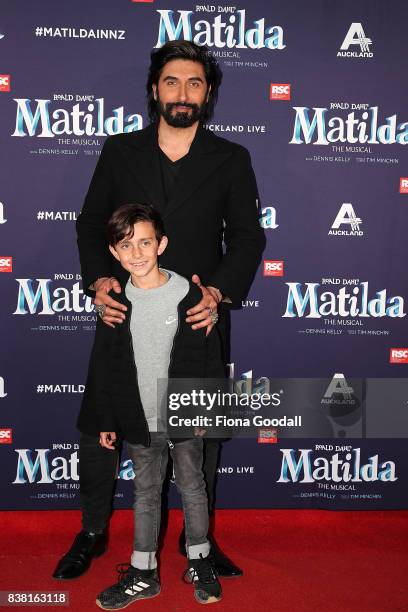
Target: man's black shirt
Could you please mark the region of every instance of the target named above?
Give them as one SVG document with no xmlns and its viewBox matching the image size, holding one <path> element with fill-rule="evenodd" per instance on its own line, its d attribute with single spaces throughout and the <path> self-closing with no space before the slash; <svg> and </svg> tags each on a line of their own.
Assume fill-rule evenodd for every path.
<svg viewBox="0 0 408 612">
<path fill-rule="evenodd" d="M 162 181 L 162 185 L 165 205 L 165 207 L 173 195 L 180 177 L 182 168 L 188 157 L 189 153 L 178 160 L 174 161 L 168 158 L 166 154 L 159 148 L 159 153 Z"/>
</svg>

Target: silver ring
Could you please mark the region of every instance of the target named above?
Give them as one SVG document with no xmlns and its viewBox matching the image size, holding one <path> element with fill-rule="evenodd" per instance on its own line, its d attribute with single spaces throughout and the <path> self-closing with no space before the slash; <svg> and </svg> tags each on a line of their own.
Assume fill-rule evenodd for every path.
<svg viewBox="0 0 408 612">
<path fill-rule="evenodd" d="M 94 312 L 102 319 L 105 314 L 106 310 L 106 305 L 104 304 L 100 304 L 102 305 L 94 305 Z"/>
<path fill-rule="evenodd" d="M 210 317 L 212 324 L 216 324 L 219 318 L 219 317 L 218 313 L 212 313 L 210 316 Z"/>
</svg>

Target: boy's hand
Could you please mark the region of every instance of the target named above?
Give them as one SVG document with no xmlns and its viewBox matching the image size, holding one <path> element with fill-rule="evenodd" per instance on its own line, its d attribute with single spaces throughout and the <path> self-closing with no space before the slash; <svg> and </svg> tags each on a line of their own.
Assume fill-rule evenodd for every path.
<svg viewBox="0 0 408 612">
<path fill-rule="evenodd" d="M 202 437 L 205 435 L 206 431 L 206 429 L 197 427 L 194 427 L 194 436 L 197 437 Z"/>
<path fill-rule="evenodd" d="M 102 447 L 111 450 L 115 450 L 114 442 L 116 441 L 116 433 L 114 432 L 100 432 L 100 438 L 99 442 Z"/>
<path fill-rule="evenodd" d="M 119 282 L 113 277 L 109 278 L 101 278 L 94 282 L 94 286 L 96 293 L 93 303 L 96 305 L 105 305 L 106 309 L 102 318 L 103 322 L 107 325 L 114 328 L 116 323 L 122 323 L 125 318 L 123 312 L 127 310 L 127 307 L 118 302 L 109 296 L 108 294 L 112 289 L 117 293 L 121 293 L 121 288 Z"/>
<path fill-rule="evenodd" d="M 206 334 L 208 336 L 212 329 L 215 323 L 212 320 L 211 316 L 217 313 L 218 296 L 216 290 L 211 287 L 206 287 L 201 284 L 201 281 L 198 275 L 194 274 L 192 277 L 192 281 L 199 286 L 203 294 L 202 300 L 194 307 L 188 310 L 187 313 L 188 317 L 185 319 L 189 323 L 194 323 L 191 329 L 199 329 L 207 326 Z"/>
</svg>

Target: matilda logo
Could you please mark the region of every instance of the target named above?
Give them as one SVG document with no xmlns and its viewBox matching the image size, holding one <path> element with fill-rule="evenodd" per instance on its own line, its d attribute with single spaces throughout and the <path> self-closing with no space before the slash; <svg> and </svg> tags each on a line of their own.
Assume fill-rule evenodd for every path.
<svg viewBox="0 0 408 612">
<path fill-rule="evenodd" d="M 263 276 L 284 276 L 284 261 L 270 260 L 264 260 L 264 265 Z"/>
<path fill-rule="evenodd" d="M 293 107 L 296 113 L 293 134 L 290 144 L 304 144 L 326 145 L 338 143 L 356 145 L 356 143 L 369 145 L 374 144 L 399 144 L 404 145 L 408 143 L 408 122 L 400 122 L 395 114 L 385 118 L 383 125 L 379 121 L 379 106 L 373 106 L 360 114 L 353 111 L 348 113 L 346 118 L 339 116 L 330 116 L 328 108 L 324 107 Z"/>
<path fill-rule="evenodd" d="M 4 216 L 4 207 L 3 203 L 0 202 L 0 224 L 4 224 L 7 220 Z"/>
<path fill-rule="evenodd" d="M 36 99 L 32 109 L 31 99 L 14 99 L 17 105 L 15 130 L 12 135 L 17 137 L 34 136 L 45 138 L 53 138 L 57 136 L 103 136 L 126 132 L 130 132 L 142 129 L 143 120 L 141 115 L 137 114 L 124 115 L 124 106 L 113 109 L 111 116 L 105 116 L 104 99 L 100 98 L 87 105 L 86 110 L 81 110 L 81 106 L 78 102 L 69 110 L 62 108 L 50 109 L 51 100 L 43 99 Z"/>
<path fill-rule="evenodd" d="M 304 283 L 304 290 L 301 283 L 288 282 L 288 295 L 285 313 L 281 316 L 293 318 L 295 317 L 318 318 L 332 316 L 359 318 L 373 317 L 378 318 L 384 317 L 399 318 L 405 317 L 404 306 L 404 300 L 402 296 L 387 297 L 387 289 L 375 292 L 375 297 L 369 299 L 369 282 L 363 282 L 353 288 L 343 287 L 336 292 L 326 291 L 319 293 L 320 283 Z"/>
<path fill-rule="evenodd" d="M 390 351 L 390 363 L 398 364 L 401 363 L 408 363 L 408 348 L 391 348 Z"/>
<path fill-rule="evenodd" d="M 399 193 L 404 194 L 408 193 L 408 177 L 402 177 L 401 179 L 400 177 L 400 182 Z"/>
<path fill-rule="evenodd" d="M 279 26 L 266 27 L 265 18 L 254 20 L 251 27 L 247 27 L 245 9 L 237 11 L 223 20 L 223 15 L 217 15 L 212 22 L 200 19 L 193 24 L 192 19 L 194 12 L 190 10 L 178 10 L 178 19 L 176 24 L 173 10 L 162 9 L 157 11 L 160 16 L 159 30 L 157 42 L 155 48 L 161 47 L 168 41 L 182 39 L 192 41 L 197 44 L 210 47 L 233 49 L 260 49 L 264 48 L 281 50 L 286 47 L 283 41 L 283 29 Z"/>
<path fill-rule="evenodd" d="M 291 92 L 291 84 L 284 84 L 270 83 L 270 100 L 290 100 Z"/>
<path fill-rule="evenodd" d="M 372 44 L 372 40 L 366 36 L 361 23 L 357 23 L 352 23 L 337 54 L 337 57 L 343 57 L 348 58 L 352 57 L 359 58 L 369 58 L 373 57 L 373 53 L 369 51 Z M 348 50 L 351 46 L 352 50 Z M 359 46 L 359 50 L 355 49 Z"/>
<path fill-rule="evenodd" d="M 337 452 L 329 458 L 322 456 L 314 457 L 312 449 L 289 449 L 281 449 L 282 455 L 281 473 L 277 482 L 286 483 L 292 482 L 309 483 L 325 481 L 338 483 L 343 482 L 373 482 L 377 481 L 392 482 L 397 480 L 395 465 L 394 461 L 386 461 L 380 464 L 378 454 L 368 458 L 367 463 L 363 464 L 361 460 L 361 448 L 355 448 L 351 452 L 347 452 L 342 460 Z"/>
<path fill-rule="evenodd" d="M 12 442 L 12 429 L 8 428 L 1 428 L 0 431 L 0 444 L 11 444 Z"/>
<path fill-rule="evenodd" d="M 12 257 L 6 256 L 1 257 L 0 255 L 0 272 L 12 272 Z"/>
<path fill-rule="evenodd" d="M 363 236 L 363 231 L 360 230 L 360 226 L 362 222 L 361 218 L 357 217 L 351 203 L 343 203 L 327 235 L 344 236 Z M 338 229 L 344 225 L 350 229 Z"/>
<path fill-rule="evenodd" d="M 0 92 L 10 92 L 11 88 L 10 79 L 10 75 L 0 75 Z"/>
<path fill-rule="evenodd" d="M 52 289 L 52 279 L 36 279 L 37 283 L 36 288 L 33 288 L 33 279 L 16 279 L 19 287 L 16 310 L 12 313 L 17 315 L 36 314 L 40 303 L 41 303 L 41 310 L 37 313 L 40 315 L 53 315 L 57 313 L 68 312 L 80 313 L 84 311 L 89 313 L 93 311 L 92 299 L 84 295 L 79 282 L 74 283 L 70 291 L 67 287 L 59 287 Z"/>
<path fill-rule="evenodd" d="M 259 223 L 263 229 L 275 229 L 280 226 L 276 223 L 276 209 L 273 207 L 265 207 L 261 209 L 261 214 L 259 218 Z"/>
<path fill-rule="evenodd" d="M 5 391 L 5 383 L 4 378 L 0 376 L 0 398 L 3 398 L 7 396 L 7 394 Z"/>
<path fill-rule="evenodd" d="M 56 481 L 79 481 L 79 475 L 78 470 L 79 460 L 77 451 L 70 453 L 65 456 L 52 456 L 51 449 L 14 449 L 18 457 L 17 462 L 16 477 L 12 484 L 51 484 Z M 124 460 L 120 465 L 118 476 L 119 479 L 130 480 L 134 478 L 133 463 L 129 460 Z"/>
</svg>

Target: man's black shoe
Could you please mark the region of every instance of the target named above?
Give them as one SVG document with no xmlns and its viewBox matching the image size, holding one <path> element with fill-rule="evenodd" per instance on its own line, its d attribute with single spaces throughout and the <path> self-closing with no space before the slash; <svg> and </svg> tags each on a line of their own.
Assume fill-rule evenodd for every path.
<svg viewBox="0 0 408 612">
<path fill-rule="evenodd" d="M 82 530 L 76 537 L 72 546 L 68 552 L 59 561 L 53 574 L 53 578 L 59 580 L 65 580 L 74 579 L 80 577 L 89 567 L 93 558 L 101 556 L 105 551 L 107 547 L 107 535 L 106 531 L 98 534 L 89 532 Z"/>
<path fill-rule="evenodd" d="M 243 571 L 233 563 L 233 561 L 224 554 L 219 547 L 212 536 L 208 535 L 208 538 L 211 544 L 211 550 L 210 548 L 209 558 L 219 577 L 239 577 L 243 575 Z M 185 531 L 183 529 L 179 537 L 179 552 L 186 557 Z"/>
</svg>

